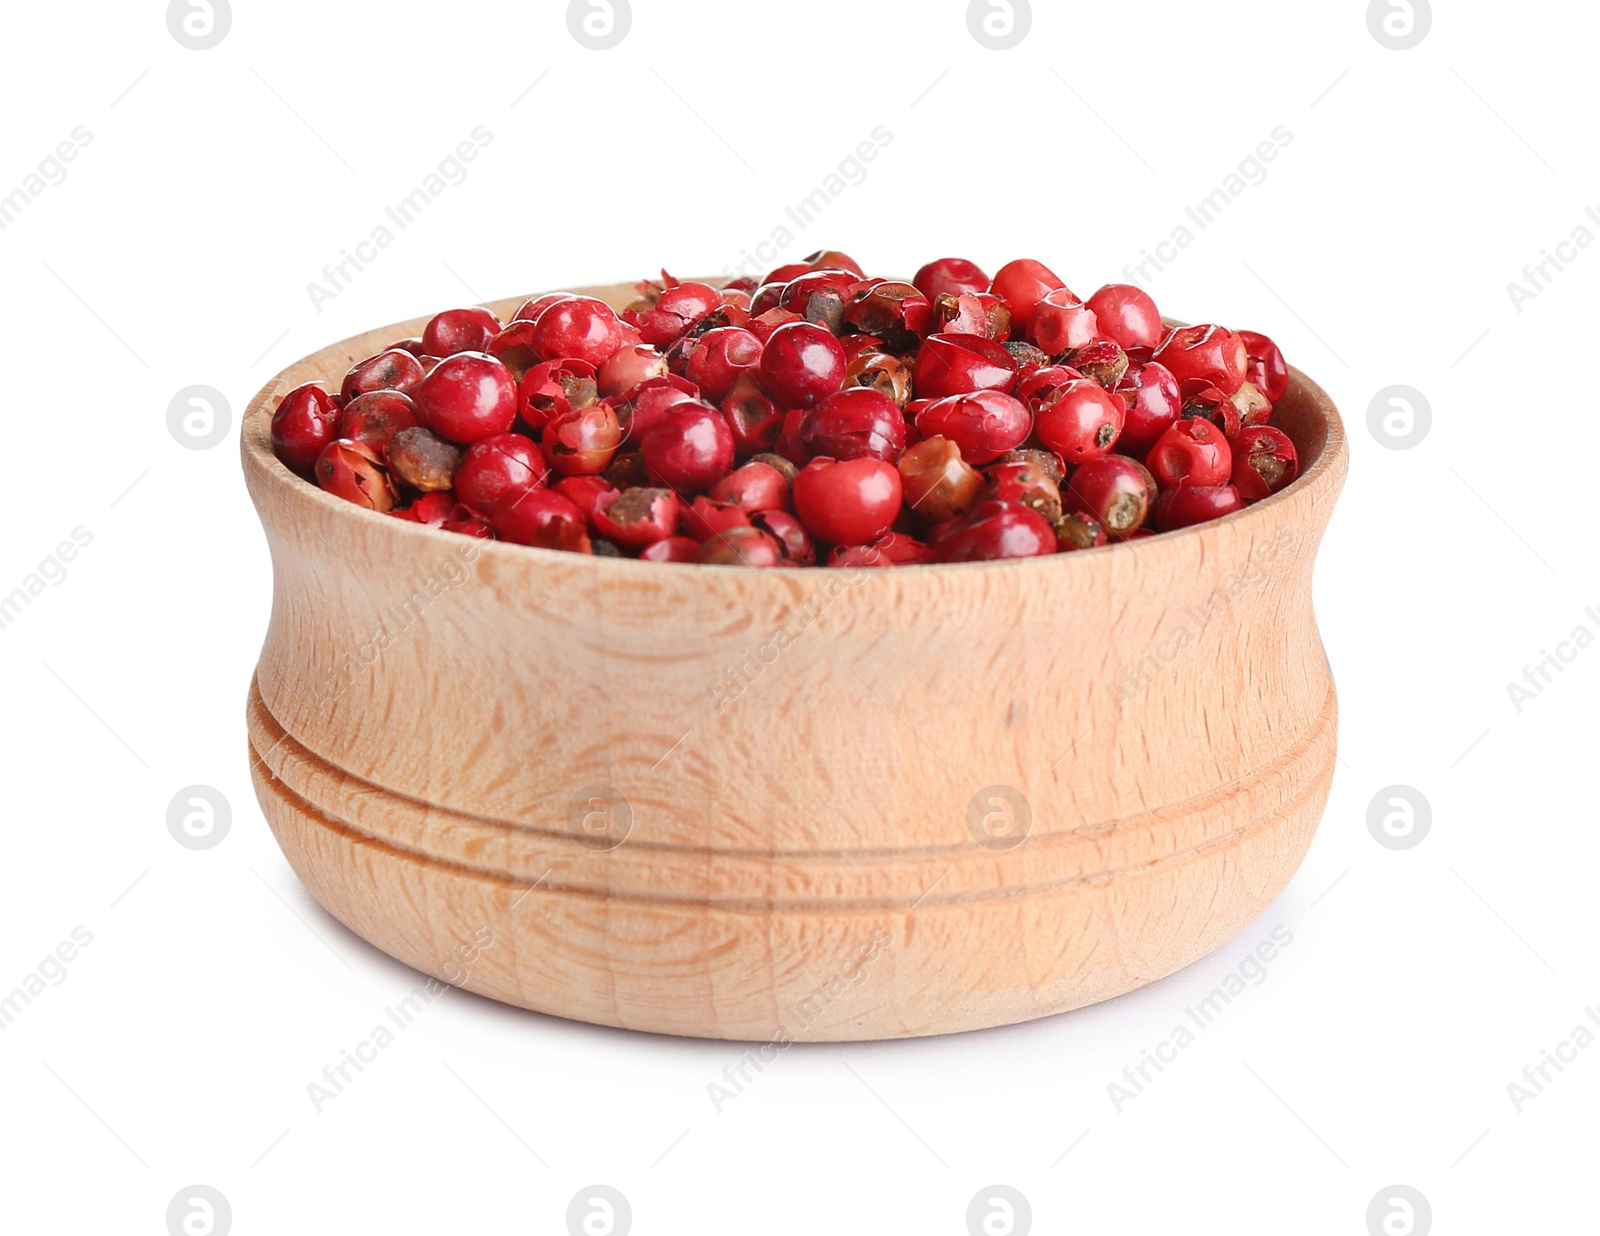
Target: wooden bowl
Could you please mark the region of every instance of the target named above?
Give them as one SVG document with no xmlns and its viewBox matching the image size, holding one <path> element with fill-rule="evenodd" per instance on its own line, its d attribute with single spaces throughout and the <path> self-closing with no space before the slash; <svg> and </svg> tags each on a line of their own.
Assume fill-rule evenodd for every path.
<svg viewBox="0 0 1600 1236">
<path fill-rule="evenodd" d="M 518 1006 L 597 1024 L 735 1040 L 861 1040 L 944 1033 L 1018 1022 L 1104 1000 L 1175 972 L 1232 938 L 1282 890 L 1303 857 L 1326 800 L 1335 757 L 1336 696 L 1311 609 L 1312 560 L 1347 469 L 1345 433 L 1330 398 L 1297 370 L 1274 419 L 1297 443 L 1304 474 L 1280 494 L 1216 522 L 1124 545 L 1030 560 L 843 572 L 650 564 L 475 541 L 356 508 L 291 475 L 270 452 L 269 419 L 284 391 L 315 378 L 335 389 L 348 365 L 421 328 L 423 318 L 351 338 L 289 366 L 256 395 L 243 422 L 242 461 L 275 563 L 273 612 L 247 706 L 254 783 L 266 816 L 296 873 L 327 911 L 386 953 L 441 979 Z M 586 290 L 619 308 L 633 293 L 621 285 Z"/>
</svg>

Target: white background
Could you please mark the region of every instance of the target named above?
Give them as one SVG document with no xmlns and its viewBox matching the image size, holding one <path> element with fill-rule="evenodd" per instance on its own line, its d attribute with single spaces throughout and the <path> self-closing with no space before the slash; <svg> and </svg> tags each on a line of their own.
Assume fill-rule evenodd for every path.
<svg viewBox="0 0 1600 1236">
<path fill-rule="evenodd" d="M 1591 1231 L 1600 1046 L 1586 1050 L 1518 1113 L 1506 1088 L 1600 1004 L 1594 889 L 1598 650 L 1588 649 L 1519 713 L 1506 686 L 1600 607 L 1593 533 L 1595 249 L 1517 311 L 1506 285 L 1578 226 L 1600 194 L 1592 125 L 1594 6 L 1449 4 L 1410 51 L 1380 45 L 1362 3 L 1044 4 L 1014 51 L 979 46 L 959 1 L 816 0 L 802 6 L 635 0 L 631 33 L 614 51 L 588 51 L 568 33 L 563 3 L 241 3 L 218 47 L 186 50 L 147 2 L 8 6 L 0 194 L 18 186 L 80 124 L 93 140 L 1 233 L 7 494 L 0 594 L 20 585 L 76 526 L 93 541 L 0 635 L 8 846 L 0 911 L 0 993 L 20 982 L 80 924 L 94 940 L 0 1036 L 6 1226 L 18 1231 L 163 1232 L 172 1195 L 199 1182 L 227 1196 L 236 1232 L 562 1232 L 572 1194 L 597 1181 L 624 1191 L 642 1233 L 963 1233 L 972 1195 L 998 1182 L 1027 1195 L 1037 1231 L 1366 1232 L 1371 1198 L 1396 1182 L 1422 1191 L 1439 1233 Z M 1352 432 L 1351 478 L 1319 558 L 1318 614 L 1342 697 L 1341 761 L 1322 828 L 1298 877 L 1255 925 L 1192 969 L 1105 1005 L 1023 1026 L 932 1041 L 793 1048 L 718 1114 L 706 1092 L 743 1048 L 587 1028 L 448 993 L 319 1115 L 305 1087 L 419 980 L 321 913 L 276 851 L 248 781 L 242 705 L 270 605 L 269 563 L 236 460 L 237 415 L 259 385 L 298 356 L 364 328 L 483 298 L 671 270 L 689 277 L 735 266 L 879 124 L 893 142 L 779 258 L 839 246 L 879 274 L 908 273 L 931 256 L 1040 257 L 1084 296 L 1162 239 L 1279 124 L 1293 143 L 1150 287 L 1167 313 L 1264 330 L 1337 398 Z M 1267 974 L 1120 1113 L 1106 1088 L 1276 926 L 1294 934 Z M 493 136 L 469 172 L 320 312 L 306 289 L 479 124 Z M 214 850 L 185 850 L 166 831 L 168 800 L 196 782 L 227 797 L 233 828 Z M 234 412 L 225 441 L 197 452 L 168 433 L 168 401 L 192 383 L 219 388 Z M 1369 800 L 1398 782 L 1431 803 L 1432 832 L 1403 853 L 1380 847 L 1366 826 Z M 1433 428 L 1413 450 L 1389 450 L 1367 428 L 1368 402 L 1391 383 L 1424 393 Z"/>
</svg>

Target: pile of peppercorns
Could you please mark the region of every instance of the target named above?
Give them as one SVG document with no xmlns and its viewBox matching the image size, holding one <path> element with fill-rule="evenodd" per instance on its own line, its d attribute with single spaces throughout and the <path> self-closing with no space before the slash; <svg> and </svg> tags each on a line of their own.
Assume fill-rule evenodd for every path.
<svg viewBox="0 0 1600 1236">
<path fill-rule="evenodd" d="M 1289 380 L 1282 352 L 1267 336 L 1207 324 L 1167 330 L 1151 297 L 1135 286 L 1108 284 L 1084 302 L 1038 260 L 1017 259 L 990 277 L 970 261 L 949 257 L 925 264 L 911 282 L 867 277 L 848 255 L 825 250 L 756 280 L 741 277 L 719 289 L 662 275 L 619 315 L 601 300 L 559 291 L 526 301 L 506 324 L 482 307 L 445 310 L 422 332 L 352 366 L 336 396 L 311 383 L 288 392 L 271 421 L 274 451 L 286 466 L 343 499 L 417 523 L 526 545 L 655 561 L 762 566 L 882 566 L 1034 556 L 1142 537 L 1217 518 L 1279 490 L 1298 475 L 1295 445 L 1268 421 Z"/>
</svg>

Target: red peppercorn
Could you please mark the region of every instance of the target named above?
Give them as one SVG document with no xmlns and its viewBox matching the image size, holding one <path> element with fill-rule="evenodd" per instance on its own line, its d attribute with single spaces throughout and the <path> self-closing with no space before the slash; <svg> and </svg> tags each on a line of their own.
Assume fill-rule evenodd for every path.
<svg viewBox="0 0 1600 1236">
<path fill-rule="evenodd" d="M 984 500 L 996 500 L 1023 505 L 1037 512 L 1053 525 L 1062 517 L 1062 501 L 1058 483 L 1040 468 L 1030 463 L 992 464 L 985 473 L 987 483 L 982 494 Z"/>
<path fill-rule="evenodd" d="M 1044 365 L 1029 370 L 1019 378 L 1015 394 L 1036 415 L 1042 407 L 1057 397 L 1062 388 L 1072 382 L 1084 379 L 1086 375 L 1069 365 Z"/>
<path fill-rule="evenodd" d="M 800 316 L 775 307 L 749 319 L 745 326 L 765 344 L 776 330 L 783 326 L 804 321 Z"/>
<path fill-rule="evenodd" d="M 490 521 L 501 538 L 521 545 L 583 553 L 593 552 L 583 512 L 568 498 L 547 488 L 532 488 L 501 501 Z"/>
<path fill-rule="evenodd" d="M 1127 407 L 1122 400 L 1109 394 L 1096 383 L 1086 378 L 1066 382 L 1042 403 L 1034 419 L 1035 433 L 1042 444 L 1070 464 L 1077 464 L 1107 454 L 1115 444 L 1122 430 Z"/>
<path fill-rule="evenodd" d="M 897 356 L 874 350 L 864 350 L 852 356 L 847 363 L 845 388 L 862 387 L 875 390 L 889 398 L 898 407 L 904 410 L 912 394 L 912 371 L 910 366 Z M 868 336 L 854 336 L 851 340 L 872 338 Z"/>
<path fill-rule="evenodd" d="M 347 404 L 340 415 L 336 437 L 365 442 L 381 455 L 394 436 L 402 430 L 419 426 L 418 407 L 408 395 L 395 390 L 379 390 L 358 396 Z"/>
<path fill-rule="evenodd" d="M 701 544 L 695 561 L 704 565 L 720 565 L 770 568 L 783 565 L 782 551 L 776 540 L 766 532 L 749 526 L 732 528 L 716 534 Z"/>
<path fill-rule="evenodd" d="M 541 438 L 541 449 L 546 459 L 555 470 L 566 476 L 593 475 L 603 472 L 610 463 L 623 439 L 623 433 L 616 414 L 610 405 L 602 402 L 575 411 L 547 425 Z"/>
<path fill-rule="evenodd" d="M 289 469 L 304 476 L 312 475 L 317 458 L 325 447 L 336 438 L 340 410 L 332 397 L 313 382 L 292 389 L 285 395 L 274 414 L 271 424 L 271 437 L 275 455 Z"/>
<path fill-rule="evenodd" d="M 789 279 L 770 278 L 752 291 L 749 309 L 752 317 L 759 317 L 778 306 Z M 805 268 L 799 268 L 799 273 L 805 273 Z"/>
<path fill-rule="evenodd" d="M 535 322 L 543 311 L 551 305 L 559 301 L 576 299 L 576 293 L 558 291 L 543 294 L 526 300 L 513 315 L 512 322 L 523 321 Z"/>
<path fill-rule="evenodd" d="M 828 269 L 849 271 L 859 278 L 865 276 L 862 268 L 855 260 L 845 253 L 835 250 L 818 250 L 806 256 L 804 261 L 808 270 Z"/>
<path fill-rule="evenodd" d="M 435 316 L 427 325 L 422 336 L 424 353 L 442 358 L 460 352 L 486 352 L 489 344 L 501 331 L 502 325 L 497 317 L 486 308 L 476 307 L 447 310 Z"/>
<path fill-rule="evenodd" d="M 386 458 L 393 477 L 409 488 L 431 493 L 449 491 L 453 486 L 455 472 L 461 462 L 462 452 L 458 447 L 445 441 L 426 428 L 415 426 L 397 431 L 387 444 Z"/>
<path fill-rule="evenodd" d="M 1067 364 L 1108 391 L 1116 390 L 1129 368 L 1130 360 L 1123 348 L 1113 340 L 1101 336 L 1069 352 L 1066 358 Z"/>
<path fill-rule="evenodd" d="M 539 357 L 533 345 L 534 324 L 526 321 L 514 321 L 489 340 L 481 350 L 493 356 L 506 366 L 515 381 L 520 383 L 527 371 L 539 364 Z M 428 358 L 436 363 L 439 358 Z"/>
<path fill-rule="evenodd" d="M 754 373 L 759 363 L 763 349 L 762 341 L 747 329 L 732 326 L 712 329 L 694 340 L 685 369 L 685 377 L 700 388 L 702 394 L 708 401 L 720 404 L 733 390 L 743 376 Z"/>
<path fill-rule="evenodd" d="M 1063 460 L 1053 452 L 1041 449 L 1024 447 L 1011 450 L 999 457 L 990 468 L 1006 464 L 1023 463 L 1031 466 L 1050 478 L 1060 487 L 1064 482 L 1067 469 Z"/>
<path fill-rule="evenodd" d="M 1109 544 L 1109 538 L 1100 522 L 1084 512 L 1074 512 L 1063 516 L 1054 523 L 1057 540 L 1057 552 L 1070 552 Z"/>
<path fill-rule="evenodd" d="M 686 402 L 668 408 L 640 439 L 641 452 L 649 475 L 655 482 L 685 494 L 703 492 L 730 470 L 734 459 L 733 436 L 728 423 L 717 409 L 699 402 Z"/>
<path fill-rule="evenodd" d="M 673 536 L 653 543 L 640 552 L 639 559 L 654 562 L 694 563 L 700 550 L 700 543 L 691 538 L 680 536 Z"/>
<path fill-rule="evenodd" d="M 542 359 L 579 359 L 596 368 L 609 359 L 624 342 L 623 324 L 612 309 L 602 301 L 588 297 L 573 297 L 549 304 L 535 320 L 532 344 Z"/>
<path fill-rule="evenodd" d="M 592 533 L 594 529 L 595 510 L 598 506 L 613 499 L 621 491 L 607 481 L 604 477 L 596 475 L 565 476 L 550 485 L 552 489 L 571 500 L 582 511 Z"/>
<path fill-rule="evenodd" d="M 604 396 L 620 395 L 653 378 L 664 377 L 668 371 L 666 359 L 652 346 L 641 343 L 622 346 L 597 369 L 596 376 L 599 393 Z"/>
<path fill-rule="evenodd" d="M 802 466 L 809 461 L 810 455 L 801 441 L 800 434 L 805 415 L 805 409 L 791 409 L 784 414 L 782 425 L 774 451 L 798 466 Z"/>
<path fill-rule="evenodd" d="M 485 353 L 463 352 L 443 359 L 416 389 L 415 398 L 424 424 L 448 440 L 465 445 L 509 431 L 516 418 L 518 403 L 517 388 L 504 364 Z"/>
<path fill-rule="evenodd" d="M 1143 465 L 1125 456 L 1112 454 L 1081 464 L 1072 474 L 1067 490 L 1063 495 L 1064 509 L 1084 512 L 1099 522 L 1113 539 L 1121 540 L 1143 525 L 1149 516 L 1158 491 L 1153 477 Z"/>
<path fill-rule="evenodd" d="M 1247 380 L 1231 398 L 1244 426 L 1264 424 L 1270 419 L 1273 407 L 1259 387 Z"/>
<path fill-rule="evenodd" d="M 768 392 L 780 403 L 789 408 L 807 407 L 842 389 L 847 361 L 837 339 L 826 329 L 807 322 L 792 322 L 776 328 L 767 339 L 759 361 L 760 380 Z"/>
<path fill-rule="evenodd" d="M 493 530 L 487 523 L 446 492 L 430 492 L 422 495 L 407 508 L 389 511 L 390 516 L 451 532 L 486 539 L 494 539 Z"/>
<path fill-rule="evenodd" d="M 704 495 L 698 495 L 683 509 L 683 532 L 698 541 L 703 541 L 721 532 L 734 528 L 752 526 L 747 513 L 735 505 L 714 500 Z"/>
<path fill-rule="evenodd" d="M 920 411 L 916 420 L 917 430 L 926 438 L 941 436 L 954 441 L 966 463 L 978 466 L 991 462 L 1006 451 L 1019 446 L 1026 440 L 1033 426 L 1033 416 L 1021 401 L 998 390 L 980 390 L 937 400 Z"/>
<path fill-rule="evenodd" d="M 751 513 L 749 517 L 751 526 L 767 533 L 778 543 L 786 566 L 811 566 L 815 564 L 816 552 L 814 544 L 797 517 L 788 511 L 779 509 L 766 509 Z"/>
<path fill-rule="evenodd" d="M 1016 382 L 1018 368 L 1016 362 L 1002 345 L 979 335 L 934 333 L 926 339 L 917 353 L 913 368 L 913 386 L 917 399 L 935 399 L 987 389 L 1010 392 Z"/>
<path fill-rule="evenodd" d="M 1241 331 L 1237 333 L 1245 348 L 1247 357 L 1246 376 L 1263 394 L 1269 403 L 1275 404 L 1281 400 L 1287 389 L 1289 376 L 1287 363 L 1281 350 L 1271 338 L 1254 331 Z"/>
<path fill-rule="evenodd" d="M 844 323 L 858 331 L 887 338 L 903 339 L 908 345 L 914 346 L 916 336 L 924 336 L 935 330 L 933 309 L 928 299 L 912 284 L 899 281 L 882 281 L 858 285 L 845 304 L 842 316 Z"/>
<path fill-rule="evenodd" d="M 859 545 L 874 540 L 889 530 L 900 510 L 903 493 L 900 474 L 894 466 L 878 459 L 865 457 L 842 461 L 826 458 L 812 459 L 795 479 L 793 496 L 796 513 L 811 536 L 829 544 Z"/>
<path fill-rule="evenodd" d="M 941 562 L 964 562 L 1037 556 L 1054 553 L 1056 549 L 1056 534 L 1051 524 L 1035 510 L 1021 504 L 992 500 L 978 503 L 971 512 L 944 529 L 932 547 Z"/>
<path fill-rule="evenodd" d="M 519 383 L 518 410 L 523 420 L 534 429 L 541 429 L 550 422 L 569 415 L 575 409 L 588 406 L 598 399 L 595 367 L 582 361 L 564 359 L 539 363 L 528 369 Z"/>
<path fill-rule="evenodd" d="M 1165 331 L 1158 308 L 1152 298 L 1139 287 L 1123 284 L 1109 284 L 1099 289 L 1086 303 L 1094 313 L 1100 330 L 1124 348 L 1145 347 L 1154 348 L 1160 343 Z"/>
<path fill-rule="evenodd" d="M 823 325 L 837 335 L 842 322 L 845 304 L 853 289 L 860 280 L 854 273 L 839 270 L 819 269 L 800 276 L 785 285 L 777 300 L 778 306 L 813 323 Z"/>
<path fill-rule="evenodd" d="M 423 494 L 405 508 L 395 508 L 389 512 L 393 517 L 434 527 L 441 526 L 457 504 L 453 496 L 446 492 L 429 492 Z"/>
<path fill-rule="evenodd" d="M 1200 486 L 1196 485 L 1180 485 L 1162 492 L 1155 508 L 1155 522 L 1161 531 L 1172 531 L 1215 519 L 1238 510 L 1245 504 L 1238 490 L 1233 485 Z"/>
<path fill-rule="evenodd" d="M 928 301 L 932 302 L 941 294 L 956 296 L 989 291 L 990 279 L 974 262 L 960 258 L 942 258 L 928 263 L 919 268 L 912 282 Z"/>
<path fill-rule="evenodd" d="M 1293 481 L 1298 474 L 1297 451 L 1291 439 L 1279 429 L 1269 426 L 1244 427 L 1231 444 L 1230 479 L 1246 502 L 1256 501 L 1280 490 Z"/>
<path fill-rule="evenodd" d="M 1226 483 L 1233 468 L 1234 457 L 1227 439 L 1221 430 L 1207 419 L 1180 420 L 1167 430 L 1150 449 L 1144 463 L 1162 489 L 1182 483 L 1199 486 L 1212 486 Z"/>
<path fill-rule="evenodd" d="M 616 409 L 620 423 L 623 427 L 626 441 L 637 443 L 672 408 L 681 404 L 700 402 L 694 385 L 681 377 L 670 374 L 664 377 L 648 379 L 637 387 L 621 396 L 610 399 Z"/>
<path fill-rule="evenodd" d="M 537 444 L 530 438 L 522 434 L 506 433 L 480 441 L 467 450 L 455 472 L 455 490 L 461 501 L 493 522 L 501 504 L 527 491 L 544 485 L 549 468 Z"/>
<path fill-rule="evenodd" d="M 898 459 L 905 447 L 906 425 L 903 413 L 887 396 L 866 387 L 851 387 L 829 396 L 804 413 L 800 426 L 800 440 L 808 455 L 830 457 L 841 460 L 865 457 L 882 459 L 892 463 Z"/>
<path fill-rule="evenodd" d="M 341 399 L 346 402 L 371 391 L 386 389 L 409 391 L 418 386 L 424 379 L 424 368 L 417 357 L 402 349 L 392 348 L 357 363 L 346 373 L 341 386 Z"/>
<path fill-rule="evenodd" d="M 902 477 L 903 497 L 907 508 L 927 521 L 939 523 L 963 514 L 977 504 L 984 487 L 984 477 L 963 459 L 958 445 L 945 437 L 934 435 L 907 449 L 897 463 Z"/>
<path fill-rule="evenodd" d="M 1049 355 L 1032 343 L 1018 340 L 1007 340 L 1002 345 L 1018 366 L 1020 376 L 1025 376 L 1036 369 L 1048 366 L 1052 363 Z"/>
<path fill-rule="evenodd" d="M 1001 298 L 1010 310 L 1014 334 L 1020 337 L 1027 335 L 1033 321 L 1035 306 L 1047 295 L 1055 290 L 1066 288 L 1064 282 L 1040 262 L 1030 259 L 1019 259 L 1002 266 L 996 273 L 987 291 Z M 1069 293 L 1070 300 L 1078 299 Z"/>
<path fill-rule="evenodd" d="M 1098 331 L 1096 315 L 1067 288 L 1060 288 L 1048 293 L 1035 304 L 1026 338 L 1045 352 L 1055 355 L 1080 347 L 1094 339 Z"/>
<path fill-rule="evenodd" d="M 638 328 L 642 343 L 663 346 L 679 338 L 702 318 L 722 305 L 721 293 L 703 283 L 685 282 L 663 290 L 652 308 L 641 310 L 630 309 L 624 320 Z"/>
<path fill-rule="evenodd" d="M 1244 343 L 1237 334 L 1218 325 L 1203 324 L 1173 329 L 1157 348 L 1152 359 L 1164 365 L 1182 383 L 1193 380 L 1215 386 L 1230 397 L 1245 380 L 1248 359 Z"/>
<path fill-rule="evenodd" d="M 737 453 L 751 455 L 771 451 L 777 446 L 785 419 L 785 410 L 761 389 L 756 379 L 747 375 L 739 380 L 721 403 L 721 410 L 728 422 L 733 436 Z"/>
<path fill-rule="evenodd" d="M 331 494 L 376 512 L 388 512 L 397 502 L 395 491 L 374 449 L 363 443 L 340 439 L 329 443 L 319 455 L 315 465 L 315 477 L 320 487 Z"/>
<path fill-rule="evenodd" d="M 790 506 L 791 483 L 788 477 L 767 462 L 750 461 L 719 480 L 710 489 L 709 496 L 712 500 L 736 506 L 748 513 L 767 510 L 786 509 Z"/>
<path fill-rule="evenodd" d="M 1194 379 L 1182 384 L 1183 398 L 1180 414 L 1181 419 L 1205 419 L 1211 421 L 1230 439 L 1238 434 L 1242 426 L 1242 419 L 1234 401 L 1217 387 L 1206 385 L 1202 380 Z"/>
<path fill-rule="evenodd" d="M 1127 408 L 1122 432 L 1118 444 L 1123 453 L 1137 456 L 1144 454 L 1165 431 L 1179 419 L 1182 401 L 1178 382 L 1164 366 L 1152 361 L 1131 366 L 1117 390 Z"/>
<path fill-rule="evenodd" d="M 593 511 L 593 521 L 599 534 L 628 550 L 639 551 L 654 543 L 672 536 L 677 532 L 681 511 L 681 503 L 676 493 L 669 489 L 653 487 L 640 487 L 602 498 Z"/>
<path fill-rule="evenodd" d="M 837 546 L 829 554 L 826 564 L 828 568 L 885 568 L 938 562 L 938 556 L 930 547 L 912 537 L 897 532 L 889 532 L 869 544 L 852 546 Z"/>
<path fill-rule="evenodd" d="M 956 296 L 942 295 L 934 301 L 932 330 L 941 333 L 974 334 L 997 341 L 1009 341 L 1011 326 L 1010 312 L 1003 301 L 990 293 L 978 292 Z"/>
</svg>

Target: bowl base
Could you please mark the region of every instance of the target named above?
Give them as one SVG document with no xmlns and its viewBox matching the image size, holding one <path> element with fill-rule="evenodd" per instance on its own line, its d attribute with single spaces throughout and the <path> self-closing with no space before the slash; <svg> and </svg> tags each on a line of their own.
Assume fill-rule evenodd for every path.
<svg viewBox="0 0 1600 1236">
<path fill-rule="evenodd" d="M 252 773 L 263 810 L 290 865 L 322 907 L 376 948 L 440 980 L 510 1004 L 583 1022 L 669 1034 L 746 1041 L 852 1041 L 922 1036 L 1012 1024 L 1102 1001 L 1170 975 L 1235 937 L 1281 890 L 1299 866 L 1322 813 L 1333 772 L 1337 704 L 1332 691 L 1306 731 L 1270 765 L 1211 794 L 1063 839 L 1031 839 L 1024 845 L 1072 875 L 1027 886 L 943 895 L 937 882 L 919 897 L 732 898 L 695 892 L 682 874 L 684 858 L 633 846 L 597 853 L 563 836 L 456 813 L 390 792 L 325 762 L 278 726 L 253 683 L 248 709 Z M 1081 850 L 1105 857 L 1129 834 L 1189 839 L 1163 856 L 1117 867 L 1084 868 Z M 711 870 L 719 860 L 703 852 L 689 858 Z M 988 858 L 975 842 L 959 861 Z"/>
</svg>

